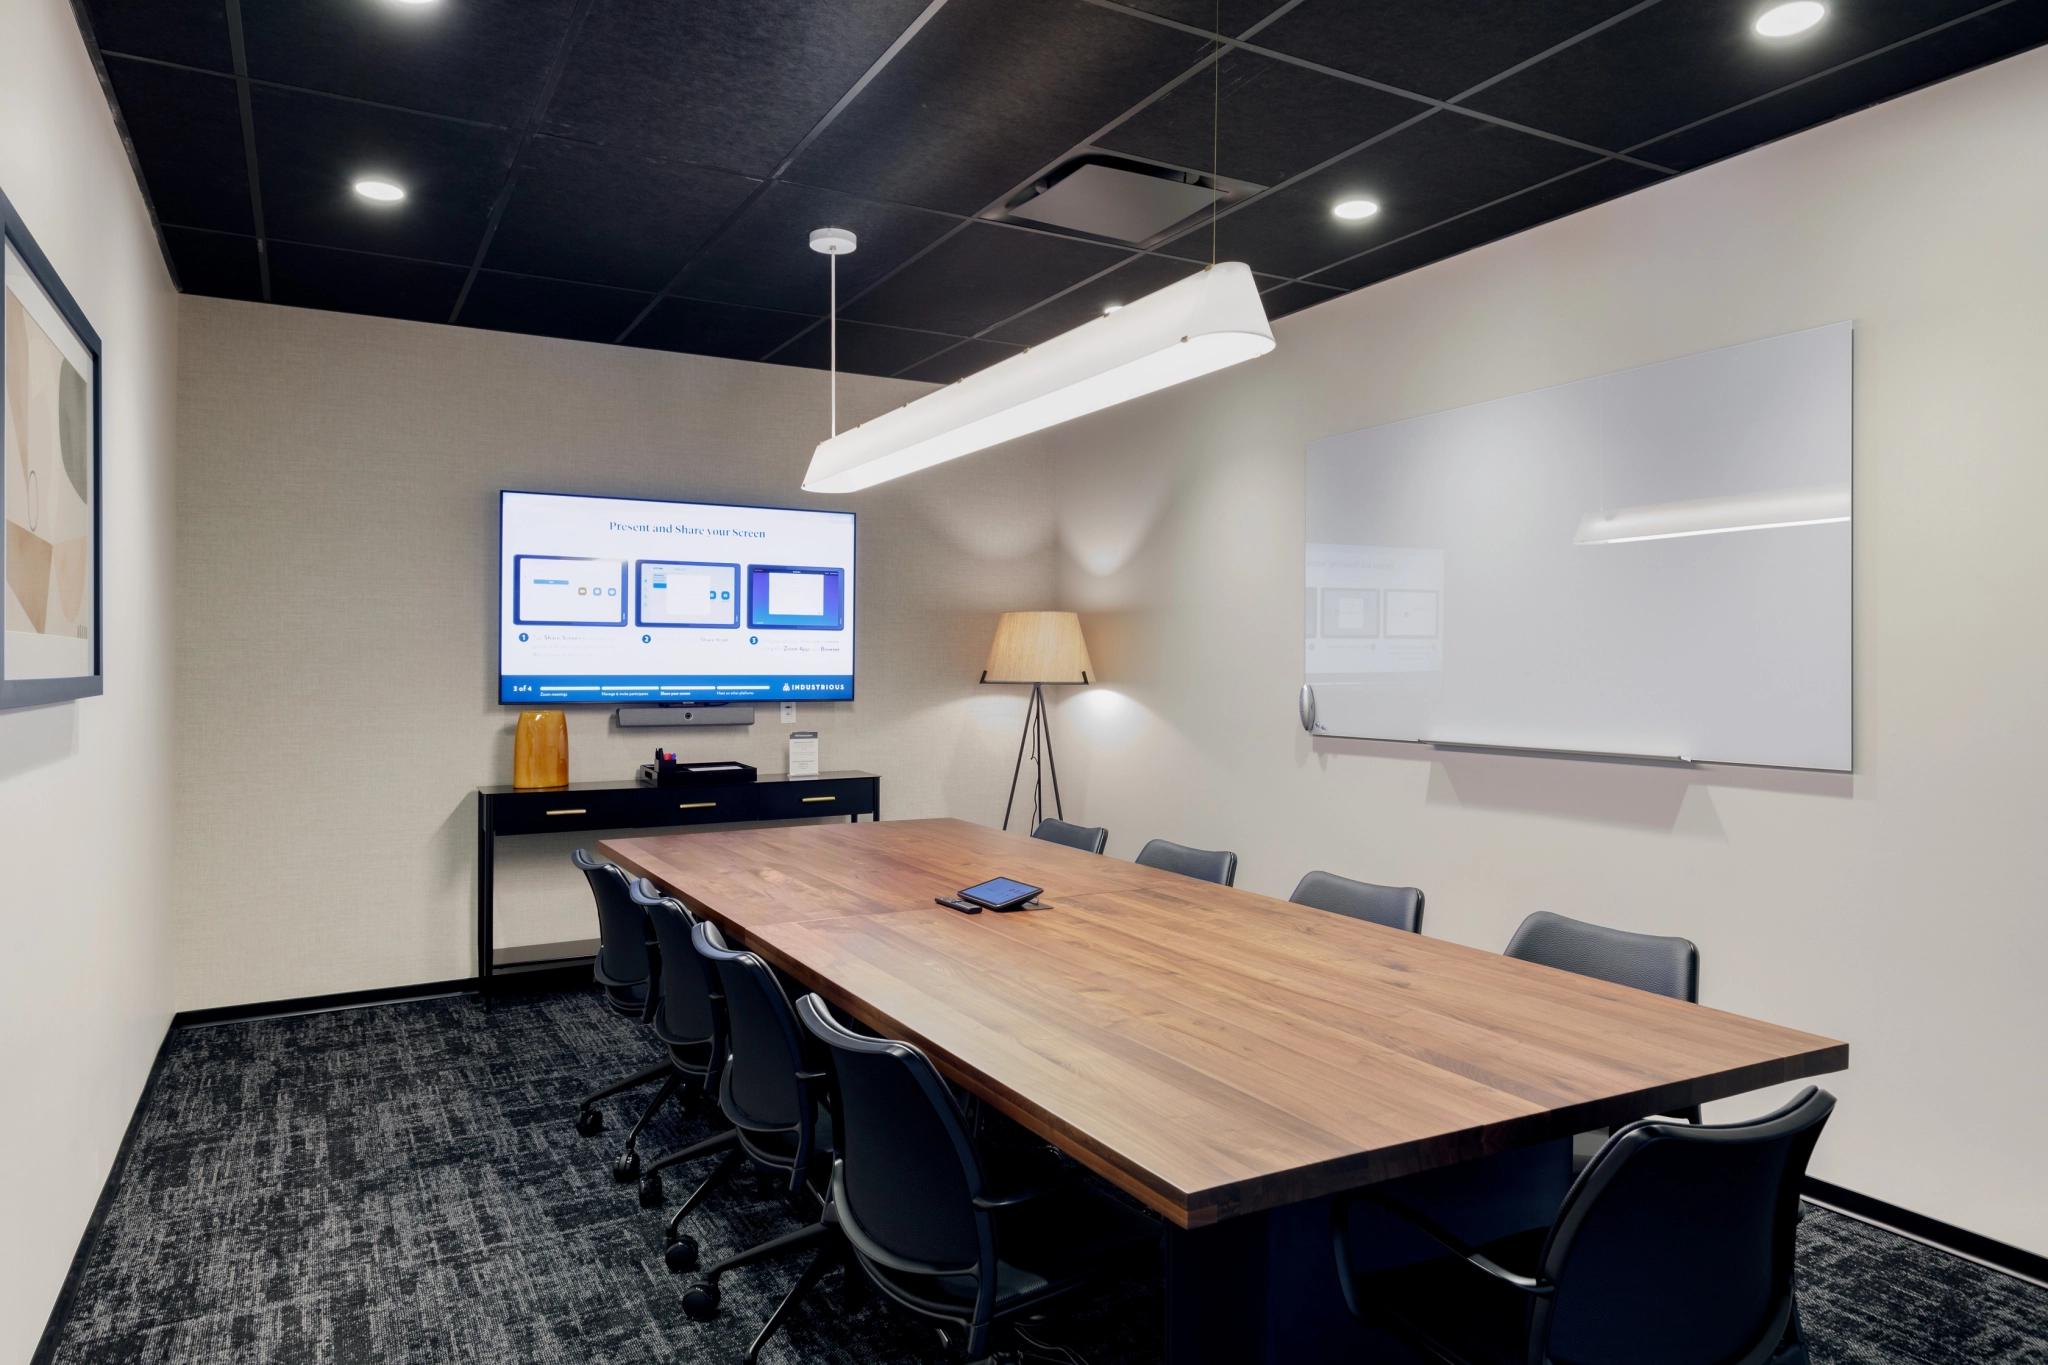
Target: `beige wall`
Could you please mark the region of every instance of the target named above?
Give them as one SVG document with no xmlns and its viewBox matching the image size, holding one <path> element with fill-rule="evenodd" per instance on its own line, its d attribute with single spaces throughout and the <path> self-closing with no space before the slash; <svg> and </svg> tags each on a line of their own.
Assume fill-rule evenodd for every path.
<svg viewBox="0 0 2048 1365">
<path fill-rule="evenodd" d="M 1053 433 L 1064 605 L 1082 609 L 1104 685 L 1071 694 L 1057 710 L 1063 768 L 1085 819 L 1111 828 L 1111 853 L 1127 858 L 1155 834 L 1241 853 L 1240 885 L 1283 896 L 1309 867 L 1426 889 L 1428 932 L 1497 950 L 1526 913 L 1542 908 L 1699 942 L 1706 1002 L 1850 1040 L 1854 1069 L 1827 1082 L 1844 1100 L 1813 1163 L 1818 1176 L 2035 1251 L 2048 1253 L 2048 1183 L 2039 1156 L 2048 1121 L 2048 1018 L 2039 984 L 2048 956 L 2048 538 L 2041 521 L 2048 504 L 2048 250 L 2048 52 L 2040 50 L 1283 320 L 1270 358 Z M 1854 778 L 1431 752 L 1418 746 L 1311 740 L 1298 725 L 1305 443 L 1347 431 L 1844 319 L 1857 323 Z M 1759 1110 L 1756 1098 L 1719 1107 L 1724 1116 Z"/>
<path fill-rule="evenodd" d="M 0 7 L 0 185 L 103 340 L 102 566 L 105 693 L 70 703 L 0 713 L 0 1087 L 9 1117 L 0 1130 L 0 1290 L 0 1363 L 29 1359 L 116 1152 L 170 1017 L 169 904 L 171 657 L 170 598 L 176 299 L 139 192 L 69 6 L 62 0 L 10 0 Z"/>
<path fill-rule="evenodd" d="M 1000 610 L 1046 606 L 1054 590 L 1050 494 L 1041 457 L 1010 450 L 844 500 L 802 495 L 799 479 L 826 422 L 826 378 L 814 371 L 188 297 L 183 301 L 178 524 L 178 1005 L 193 1008 L 458 978 L 473 972 L 474 788 L 510 780 L 514 711 L 495 703 L 497 491 L 502 488 L 843 508 L 859 513 L 860 634 L 857 701 L 801 704 L 793 727 L 766 706 L 748 729 L 616 731 L 607 708 L 570 709 L 572 780 L 628 779 L 658 742 L 690 757 L 739 757 L 766 772 L 784 772 L 789 731 L 818 729 L 824 766 L 879 772 L 886 815 L 998 819 L 1025 694 L 974 683 Z M 501 946 L 593 937 L 590 895 L 567 861 L 576 838 L 541 836 L 501 841 L 497 901 Z M 929 386 L 855 377 L 842 380 L 842 412 L 856 420 L 925 392 Z"/>
</svg>

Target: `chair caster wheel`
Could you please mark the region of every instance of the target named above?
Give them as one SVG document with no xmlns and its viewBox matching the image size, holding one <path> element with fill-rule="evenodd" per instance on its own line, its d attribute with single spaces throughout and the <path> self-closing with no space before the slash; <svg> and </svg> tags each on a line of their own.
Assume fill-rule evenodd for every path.
<svg viewBox="0 0 2048 1365">
<path fill-rule="evenodd" d="M 623 1152 L 615 1161 L 613 1171 L 615 1180 L 620 1183 L 629 1183 L 639 1176 L 640 1162 L 636 1151 Z"/>
<path fill-rule="evenodd" d="M 661 1176 L 658 1170 L 643 1177 L 639 1180 L 638 1195 L 639 1205 L 644 1208 L 657 1208 L 665 1202 L 665 1193 Z"/>
<path fill-rule="evenodd" d="M 695 1268 L 698 1262 L 698 1247 L 694 1238 L 684 1234 L 666 1248 L 664 1255 L 665 1264 L 670 1272 L 680 1274 Z"/>
<path fill-rule="evenodd" d="M 596 1110 L 584 1110 L 578 1113 L 575 1125 L 578 1133 L 585 1137 L 594 1136 L 603 1129 L 604 1121 L 602 1113 Z"/>
<path fill-rule="evenodd" d="M 683 1305 L 686 1315 L 693 1320 L 702 1322 L 711 1320 L 717 1316 L 720 1300 L 720 1292 L 716 1282 L 704 1281 L 692 1285 L 684 1294 Z"/>
</svg>

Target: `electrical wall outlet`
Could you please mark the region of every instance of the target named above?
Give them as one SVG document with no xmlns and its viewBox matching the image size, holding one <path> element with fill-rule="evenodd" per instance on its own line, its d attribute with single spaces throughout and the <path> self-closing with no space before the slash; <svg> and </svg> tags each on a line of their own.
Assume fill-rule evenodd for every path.
<svg viewBox="0 0 2048 1365">
<path fill-rule="evenodd" d="M 780 705 L 780 722 L 787 724 L 796 723 L 796 703 L 789 701 L 782 701 Z"/>
</svg>

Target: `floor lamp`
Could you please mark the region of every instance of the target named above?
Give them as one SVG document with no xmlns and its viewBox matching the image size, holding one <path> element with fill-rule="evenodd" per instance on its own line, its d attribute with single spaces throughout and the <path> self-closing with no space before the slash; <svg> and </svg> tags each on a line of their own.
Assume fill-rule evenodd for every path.
<svg viewBox="0 0 2048 1365">
<path fill-rule="evenodd" d="M 1093 666 L 1075 612 L 1011 612 L 1002 614 L 980 681 L 984 683 L 1029 683 L 1032 687 L 1002 827 L 1007 830 L 1026 748 L 1030 748 L 1035 770 L 1032 829 L 1042 820 L 1045 777 L 1051 776 L 1056 816 L 1063 817 L 1043 688 L 1047 685 L 1088 685 Z"/>
</svg>

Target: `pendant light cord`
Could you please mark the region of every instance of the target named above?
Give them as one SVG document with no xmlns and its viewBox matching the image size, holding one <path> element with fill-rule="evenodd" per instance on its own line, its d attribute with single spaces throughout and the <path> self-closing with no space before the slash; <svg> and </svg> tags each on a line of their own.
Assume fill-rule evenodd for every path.
<svg viewBox="0 0 2048 1365">
<path fill-rule="evenodd" d="M 836 269 L 837 252 L 828 255 L 830 280 L 829 325 L 830 418 L 831 436 L 836 437 Z"/>
<path fill-rule="evenodd" d="M 1217 262 L 1217 239 L 1218 211 L 1220 200 L 1220 68 L 1222 51 L 1220 11 L 1221 0 L 1216 0 L 1214 19 L 1215 54 L 1212 63 L 1212 168 L 1211 263 L 1212 269 Z"/>
</svg>

